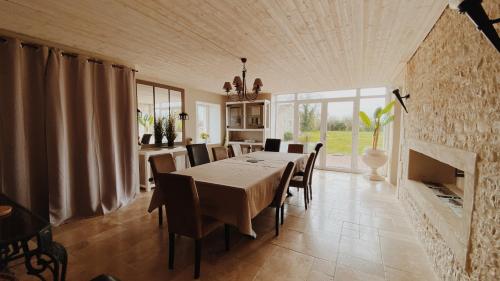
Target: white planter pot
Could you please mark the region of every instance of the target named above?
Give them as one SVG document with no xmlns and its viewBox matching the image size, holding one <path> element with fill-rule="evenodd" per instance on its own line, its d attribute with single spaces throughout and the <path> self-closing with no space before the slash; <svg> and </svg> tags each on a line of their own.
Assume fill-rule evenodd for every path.
<svg viewBox="0 0 500 281">
<path fill-rule="evenodd" d="M 371 174 L 369 175 L 369 179 L 375 181 L 382 181 L 386 179 L 377 173 L 377 169 L 382 166 L 386 163 L 388 158 L 386 152 L 383 150 L 373 149 L 368 147 L 365 151 L 364 155 L 362 157 L 363 162 L 369 167 L 371 168 Z"/>
</svg>

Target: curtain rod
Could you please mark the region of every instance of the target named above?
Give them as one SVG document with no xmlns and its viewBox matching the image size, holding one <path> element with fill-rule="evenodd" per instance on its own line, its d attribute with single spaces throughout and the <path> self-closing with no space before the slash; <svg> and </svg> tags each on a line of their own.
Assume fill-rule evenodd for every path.
<svg viewBox="0 0 500 281">
<path fill-rule="evenodd" d="M 27 47 L 35 49 L 39 49 L 41 45 L 32 43 L 22 42 L 20 43 L 21 47 Z M 65 52 L 64 51 L 60 53 L 64 56 L 71 57 L 75 58 L 79 55 L 75 53 Z M 103 64 L 103 61 L 95 58 L 90 58 L 86 61 L 99 64 Z M 113 67 L 121 69 L 124 69 L 126 66 L 118 64 L 111 64 L 112 66 Z M 7 42 L 7 38 L 0 37 L 0 42 L 3 43 Z M 138 72 L 139 71 L 133 68 L 129 68 L 134 72 Z"/>
<path fill-rule="evenodd" d="M 78 54 L 75 53 L 62 52 L 60 53 L 64 56 L 75 58 L 78 57 Z M 103 62 L 104 61 L 93 58 L 90 58 L 86 61 L 99 64 L 103 64 Z M 126 66 L 118 64 L 112 64 L 112 67 L 123 69 L 126 67 Z M 130 69 L 133 70 L 131 71 L 138 72 L 138 71 L 134 69 Z"/>
</svg>

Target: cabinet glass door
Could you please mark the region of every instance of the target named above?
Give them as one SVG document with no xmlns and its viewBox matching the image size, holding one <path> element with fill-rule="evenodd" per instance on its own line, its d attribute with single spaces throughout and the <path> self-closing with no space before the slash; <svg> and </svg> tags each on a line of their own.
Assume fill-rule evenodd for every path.
<svg viewBox="0 0 500 281">
<path fill-rule="evenodd" d="M 228 128 L 233 129 L 242 129 L 243 127 L 243 106 L 242 104 L 239 104 L 235 105 L 228 105 L 227 108 L 228 116 L 229 120 L 228 125 L 229 123 Z"/>
</svg>

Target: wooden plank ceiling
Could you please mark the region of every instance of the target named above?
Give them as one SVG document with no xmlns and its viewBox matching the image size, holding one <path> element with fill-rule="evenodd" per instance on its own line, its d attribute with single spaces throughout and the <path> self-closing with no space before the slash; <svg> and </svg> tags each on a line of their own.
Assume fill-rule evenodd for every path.
<svg viewBox="0 0 500 281">
<path fill-rule="evenodd" d="M 262 78 L 265 92 L 278 93 L 341 89 L 366 86 L 388 85 L 400 72 L 403 66 L 430 30 L 446 6 L 447 0 L 206 0 L 173 0 L 167 1 L 123 0 L 7 0 L 0 0 L 0 28 L 110 57 L 135 66 L 143 76 L 203 90 L 222 93 L 223 81 L 232 81 L 232 77 L 241 74 L 241 64 L 238 57 L 248 57 L 247 69 L 250 78 L 249 87 L 256 76 Z"/>
</svg>

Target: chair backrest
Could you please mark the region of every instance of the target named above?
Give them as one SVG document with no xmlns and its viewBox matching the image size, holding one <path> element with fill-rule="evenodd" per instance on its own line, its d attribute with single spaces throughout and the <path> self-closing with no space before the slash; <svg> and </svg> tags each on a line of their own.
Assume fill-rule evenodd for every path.
<svg viewBox="0 0 500 281">
<path fill-rule="evenodd" d="M 158 179 L 159 179 L 158 175 L 161 173 L 168 173 L 176 171 L 175 161 L 173 158 L 172 154 L 167 153 L 169 154 L 154 155 L 149 157 L 148 161 L 149 161 L 155 182 L 155 185 L 159 186 Z"/>
<path fill-rule="evenodd" d="M 160 184 L 165 193 L 167 219 L 169 232 L 171 232 L 197 239 L 202 238 L 202 223 L 200 203 L 194 179 L 190 176 L 174 174 L 160 174 Z"/>
<path fill-rule="evenodd" d="M 232 146 L 230 145 L 228 145 L 228 154 L 229 158 L 235 157 L 234 151 Z"/>
<path fill-rule="evenodd" d="M 221 147 L 213 147 L 212 149 L 213 157 L 214 161 L 218 161 L 221 160 L 226 159 L 230 156 L 228 156 L 228 151 L 225 147 L 219 146 Z"/>
<path fill-rule="evenodd" d="M 265 144 L 264 151 L 277 152 L 279 152 L 280 148 L 281 139 L 275 139 L 267 138 Z"/>
<path fill-rule="evenodd" d="M 311 152 L 307 161 L 306 167 L 305 167 L 303 179 L 303 183 L 306 184 L 308 183 L 311 176 L 312 171 L 314 167 L 313 168 L 315 157 L 316 152 Z"/>
<path fill-rule="evenodd" d="M 263 151 L 263 149 L 264 149 L 262 145 L 253 145 L 252 147 L 252 151 Z"/>
<path fill-rule="evenodd" d="M 143 134 L 142 138 L 141 139 L 141 144 L 149 144 L 150 142 L 150 141 L 152 134 Z"/>
<path fill-rule="evenodd" d="M 317 143 L 314 150 L 315 150 L 315 158 L 314 158 L 312 171 L 314 170 L 315 163 L 319 154 L 320 149 L 324 146 L 323 145 L 322 143 Z M 313 172 L 311 172 L 311 177 L 312 179 L 312 174 Z"/>
<path fill-rule="evenodd" d="M 288 153 L 304 153 L 304 145 L 302 144 L 288 144 Z"/>
<path fill-rule="evenodd" d="M 282 205 L 286 199 L 288 187 L 294 171 L 295 165 L 293 162 L 289 162 L 287 165 L 279 183 L 274 200 L 273 205 L 277 207 Z"/>
<path fill-rule="evenodd" d="M 192 167 L 204 164 L 211 162 L 210 161 L 208 150 L 206 144 L 193 144 L 189 145 L 186 145 L 186 147 L 191 167 Z"/>
<path fill-rule="evenodd" d="M 324 146 L 323 145 L 322 143 L 317 143 L 314 150 L 315 150 L 316 153 L 313 165 L 313 168 L 316 161 L 317 156 L 318 157 L 320 149 Z"/>
<path fill-rule="evenodd" d="M 244 144 L 240 145 L 242 153 L 243 154 L 247 154 L 251 152 L 251 146 L 249 145 Z"/>
<path fill-rule="evenodd" d="M 315 150 L 316 154 L 317 155 L 318 155 L 320 150 L 323 146 L 323 144 L 321 143 L 317 143 L 314 150 Z"/>
<path fill-rule="evenodd" d="M 231 150 L 232 148 L 233 155 L 234 157 L 239 156 L 243 155 L 242 154 L 242 150 L 240 144 L 230 144 Z"/>
</svg>

